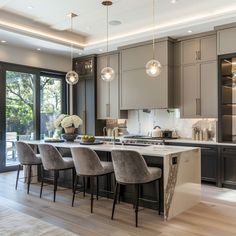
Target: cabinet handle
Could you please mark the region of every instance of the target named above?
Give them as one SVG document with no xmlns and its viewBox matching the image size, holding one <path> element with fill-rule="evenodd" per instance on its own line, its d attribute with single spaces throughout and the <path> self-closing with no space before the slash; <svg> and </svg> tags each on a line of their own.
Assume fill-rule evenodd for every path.
<svg viewBox="0 0 236 236">
<path fill-rule="evenodd" d="M 196 98 L 196 115 L 201 115 L 201 99 L 200 98 Z"/>
<path fill-rule="evenodd" d="M 201 51 L 198 51 L 198 60 L 201 60 Z"/>
<path fill-rule="evenodd" d="M 110 117 L 110 104 L 106 104 L 106 117 Z"/>
<path fill-rule="evenodd" d="M 195 54 L 195 60 L 198 60 L 198 51 L 196 51 Z"/>
<path fill-rule="evenodd" d="M 82 119 L 83 123 L 82 130 L 82 134 L 86 134 L 86 111 L 83 111 L 82 114 Z"/>
</svg>

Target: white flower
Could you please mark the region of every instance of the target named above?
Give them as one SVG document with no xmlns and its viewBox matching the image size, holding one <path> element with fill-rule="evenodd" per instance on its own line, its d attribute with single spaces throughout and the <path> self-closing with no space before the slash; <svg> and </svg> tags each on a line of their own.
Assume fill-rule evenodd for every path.
<svg viewBox="0 0 236 236">
<path fill-rule="evenodd" d="M 76 115 L 71 115 L 71 116 L 63 114 L 59 116 L 54 122 L 54 124 L 56 128 L 60 127 L 60 126 L 64 128 L 73 127 L 78 128 L 82 123 L 82 121 L 80 117 Z"/>
</svg>

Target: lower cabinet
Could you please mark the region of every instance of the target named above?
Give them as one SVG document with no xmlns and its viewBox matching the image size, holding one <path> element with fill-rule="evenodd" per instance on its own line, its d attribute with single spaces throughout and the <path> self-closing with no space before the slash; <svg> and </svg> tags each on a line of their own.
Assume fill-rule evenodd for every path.
<svg viewBox="0 0 236 236">
<path fill-rule="evenodd" d="M 232 188 L 236 189 L 236 147 L 225 146 L 221 146 L 221 173 L 222 173 L 221 177 L 222 185 L 223 187 Z"/>
<path fill-rule="evenodd" d="M 202 182 L 214 183 L 215 184 L 218 186 L 220 186 L 220 175 L 218 170 L 219 162 L 219 157 L 218 146 L 210 145 L 202 145 L 190 144 L 180 143 L 182 144 L 176 143 L 168 143 L 168 145 L 183 146 L 201 147 L 201 178 Z"/>
</svg>

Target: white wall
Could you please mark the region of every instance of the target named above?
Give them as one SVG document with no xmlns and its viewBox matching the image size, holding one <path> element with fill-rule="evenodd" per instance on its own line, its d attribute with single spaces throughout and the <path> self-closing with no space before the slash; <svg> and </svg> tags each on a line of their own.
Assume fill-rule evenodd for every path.
<svg viewBox="0 0 236 236">
<path fill-rule="evenodd" d="M 54 70 L 62 71 L 66 72 L 71 69 L 71 61 L 70 57 L 66 57 L 57 55 L 50 54 L 40 51 L 32 50 L 1 44 L 0 47 L 0 61 L 29 66 L 42 68 Z"/>
<path fill-rule="evenodd" d="M 180 119 L 180 114 L 178 109 L 172 109 L 168 110 L 164 109 L 155 109 L 150 111 L 152 113 L 146 113 L 141 110 L 133 110 L 128 112 L 127 129 L 130 134 L 140 134 L 147 135 L 148 132 L 152 130 L 155 125 L 159 125 L 163 129 L 176 130 L 181 137 L 186 138 L 192 138 L 192 126 L 196 126 L 202 129 L 206 128 L 212 130 L 215 135 L 216 131 L 216 119 Z"/>
</svg>

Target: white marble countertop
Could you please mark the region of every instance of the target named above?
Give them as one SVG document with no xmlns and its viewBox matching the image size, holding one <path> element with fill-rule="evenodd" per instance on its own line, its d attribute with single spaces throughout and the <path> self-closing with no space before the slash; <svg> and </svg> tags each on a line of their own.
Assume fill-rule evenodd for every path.
<svg viewBox="0 0 236 236">
<path fill-rule="evenodd" d="M 36 145 L 44 143 L 50 144 L 56 147 L 67 148 L 79 147 L 80 146 L 88 147 L 94 150 L 99 151 L 106 151 L 110 152 L 115 149 L 129 150 L 133 150 L 138 152 L 143 155 L 150 156 L 159 156 L 163 157 L 163 156 L 175 154 L 187 151 L 195 150 L 199 149 L 195 147 L 173 146 L 163 145 L 153 145 L 144 147 L 134 146 L 126 146 L 109 144 L 89 145 L 81 145 L 79 141 L 71 142 L 56 142 L 48 143 L 50 142 L 45 142 L 42 140 L 38 140 L 34 141 L 24 141 L 30 144 L 34 144 Z"/>
</svg>

